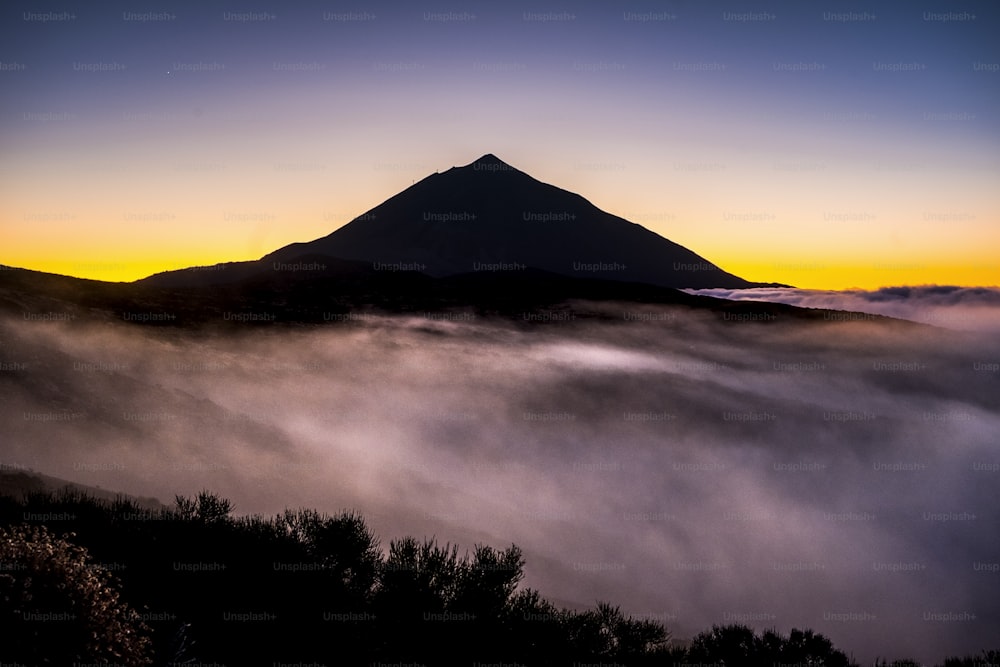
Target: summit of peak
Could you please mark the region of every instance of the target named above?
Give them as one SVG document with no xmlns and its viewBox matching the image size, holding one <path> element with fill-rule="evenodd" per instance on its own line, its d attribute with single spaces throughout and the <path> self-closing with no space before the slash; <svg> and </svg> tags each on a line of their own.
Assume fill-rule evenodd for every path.
<svg viewBox="0 0 1000 667">
<path fill-rule="evenodd" d="M 506 163 L 495 155 L 491 153 L 487 153 L 465 167 L 470 167 L 477 171 L 481 170 L 490 171 L 517 171 L 515 168 Z"/>
</svg>

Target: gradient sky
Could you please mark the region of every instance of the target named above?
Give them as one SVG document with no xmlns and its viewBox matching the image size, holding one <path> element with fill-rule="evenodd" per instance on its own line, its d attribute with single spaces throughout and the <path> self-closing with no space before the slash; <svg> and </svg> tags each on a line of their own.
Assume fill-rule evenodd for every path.
<svg viewBox="0 0 1000 667">
<path fill-rule="evenodd" d="M 77 7 L 72 4 L 6 2 L 0 12 L 0 263 L 103 280 L 132 280 L 163 269 L 257 258 L 288 243 L 321 237 L 430 173 L 466 163 L 490 152 L 541 180 L 582 194 L 601 208 L 647 226 L 744 278 L 825 289 L 910 284 L 1000 285 L 1000 41 L 1000 6 L 990 1 L 889 3 L 807 2 L 707 2 L 514 3 L 146 2 Z"/>
</svg>

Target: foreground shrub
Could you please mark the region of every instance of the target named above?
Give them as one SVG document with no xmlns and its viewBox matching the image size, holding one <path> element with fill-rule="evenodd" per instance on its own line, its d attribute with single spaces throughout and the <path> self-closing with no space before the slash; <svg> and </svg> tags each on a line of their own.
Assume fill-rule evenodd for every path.
<svg viewBox="0 0 1000 667">
<path fill-rule="evenodd" d="M 2 650 L 5 660 L 29 665 L 88 663 L 108 663 L 133 666 L 150 665 L 148 628 L 140 621 L 136 612 L 123 602 L 111 575 L 100 565 L 92 563 L 87 550 L 53 535 L 45 526 L 17 526 L 0 529 L 0 625 L 4 630 L 5 639 Z"/>
</svg>

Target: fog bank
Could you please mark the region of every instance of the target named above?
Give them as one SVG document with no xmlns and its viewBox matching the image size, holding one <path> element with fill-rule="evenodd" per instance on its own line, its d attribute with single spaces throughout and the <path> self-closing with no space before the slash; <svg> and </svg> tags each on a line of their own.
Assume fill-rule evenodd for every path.
<svg viewBox="0 0 1000 667">
<path fill-rule="evenodd" d="M 0 419 L 5 426 L 0 463 L 165 500 L 207 488 L 233 499 L 239 512 L 277 512 L 288 506 L 360 510 L 384 540 L 410 534 L 461 543 L 519 544 L 527 553 L 526 582 L 559 603 L 584 606 L 609 599 L 634 615 L 661 620 L 676 637 L 690 636 L 717 623 L 744 623 L 759 628 L 813 627 L 865 662 L 877 655 L 931 660 L 984 648 L 1000 631 L 998 503 L 1000 499 L 1000 342 L 995 337 L 855 320 L 817 323 L 733 321 L 684 309 L 606 305 L 612 322 L 520 326 L 516 323 L 388 317 L 300 330 L 261 328 L 226 336 L 127 327 L 9 320 L 0 324 L 4 369 L 0 376 Z"/>
</svg>

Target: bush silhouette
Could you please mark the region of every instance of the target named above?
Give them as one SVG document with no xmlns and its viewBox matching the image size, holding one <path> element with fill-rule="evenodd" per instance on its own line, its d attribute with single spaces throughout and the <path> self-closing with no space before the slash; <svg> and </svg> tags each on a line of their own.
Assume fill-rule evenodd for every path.
<svg viewBox="0 0 1000 667">
<path fill-rule="evenodd" d="M 558 608 L 534 590 L 521 587 L 525 557 L 516 545 L 501 549 L 479 544 L 461 555 L 457 546 L 408 537 L 392 541 L 384 551 L 362 517 L 349 511 L 330 516 L 309 509 L 287 510 L 273 517 L 234 516 L 232 503 L 205 491 L 191 498 L 178 497 L 174 508 L 148 511 L 126 497 L 104 502 L 78 493 L 28 493 L 20 497 L 0 496 L 0 627 L 7 642 L 0 642 L 0 661 L 29 665 L 89 662 L 158 666 L 194 664 L 270 665 L 281 663 L 356 665 L 411 663 L 430 665 L 511 664 L 565 667 L 587 663 L 628 666 L 712 664 L 721 667 L 783 664 L 846 667 L 853 665 L 824 635 L 794 628 L 787 637 L 771 629 L 759 633 L 743 625 L 717 626 L 695 637 L 687 649 L 671 645 L 662 624 L 628 617 L 620 608 L 600 601 L 593 610 L 573 611 Z M 983 667 L 1000 663 L 994 650 L 979 657 L 949 658 L 943 667 Z M 114 581 L 87 557 L 123 565 Z M 31 621 L 67 612 L 74 615 L 71 623 Z M 49 518 L 72 538 L 56 538 L 44 527 Z M 20 525 L 29 516 L 41 525 Z"/>
<path fill-rule="evenodd" d="M 852 664 L 846 654 L 834 648 L 831 641 L 824 636 L 809 630 L 793 629 L 787 638 L 772 630 L 767 630 L 758 636 L 752 628 L 744 625 L 734 624 L 725 626 L 717 626 L 696 636 L 688 650 L 688 659 L 693 662 L 714 663 L 728 667 L 739 665 L 770 665 L 776 663 L 823 666 L 828 667 L 848 667 Z"/>
<path fill-rule="evenodd" d="M 92 563 L 86 549 L 72 544 L 66 539 L 73 536 L 56 537 L 44 526 L 18 526 L 7 528 L 0 527 L 0 561 L 5 565 L 0 577 L 0 624 L 6 636 L 1 649 L 6 660 L 32 665 L 106 662 L 131 666 L 150 665 L 148 629 L 139 619 L 137 613 L 121 600 L 119 592 L 110 574 L 102 566 Z"/>
<path fill-rule="evenodd" d="M 380 636 L 385 638 L 380 648 L 385 659 L 410 659 L 416 656 L 433 656 L 436 660 L 457 659 L 462 656 L 482 661 L 517 652 L 510 610 L 511 601 L 523 573 L 524 561 L 520 549 L 513 545 L 504 551 L 477 544 L 473 554 L 459 557 L 457 545 L 440 546 L 433 540 L 418 541 L 410 536 L 390 543 L 388 555 L 379 568 L 378 582 L 373 595 L 373 608 Z"/>
<path fill-rule="evenodd" d="M 979 656 L 952 657 L 945 660 L 943 667 L 997 667 L 1000 663 L 1000 650 L 983 650 Z"/>
</svg>

